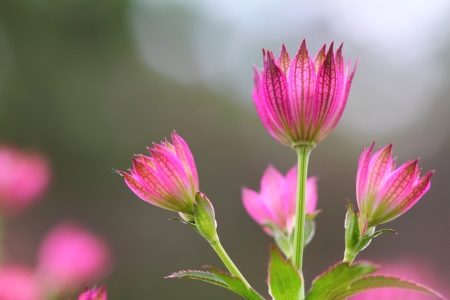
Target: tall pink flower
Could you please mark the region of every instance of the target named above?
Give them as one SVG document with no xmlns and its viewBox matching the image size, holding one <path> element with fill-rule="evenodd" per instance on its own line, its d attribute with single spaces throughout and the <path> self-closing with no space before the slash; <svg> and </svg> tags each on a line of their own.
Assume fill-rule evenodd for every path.
<svg viewBox="0 0 450 300">
<path fill-rule="evenodd" d="M 91 288 L 93 289 L 86 288 L 86 291 L 79 296 L 78 300 L 107 300 L 107 291 L 105 286 L 101 286 L 98 288 Z"/>
<path fill-rule="evenodd" d="M 43 300 L 43 293 L 39 284 L 32 271 L 27 268 L 23 266 L 15 265 L 5 265 L 0 267 L 0 300 Z"/>
<path fill-rule="evenodd" d="M 92 233 L 81 227 L 73 224 L 65 223 L 58 226 L 51 231 L 44 239 L 40 247 L 38 255 L 38 260 L 37 273 L 48 288 L 56 290 L 61 293 L 67 292 L 85 285 L 102 279 L 111 268 L 111 255 L 108 247 L 104 241 Z"/>
<path fill-rule="evenodd" d="M 259 193 L 244 187 L 242 193 L 242 197 L 244 205 L 247 211 L 254 220 L 261 225 L 265 225 L 270 224 L 280 231 L 290 234 L 294 228 L 295 223 L 297 183 L 297 167 L 292 168 L 285 177 L 278 172 L 274 167 L 269 166 L 266 170 L 261 180 L 261 192 Z M 316 177 L 312 177 L 307 180 L 306 195 L 306 214 L 314 214 L 317 201 Z M 272 231 L 265 226 L 266 233 L 272 235 Z"/>
<path fill-rule="evenodd" d="M 199 190 L 199 185 L 197 172 L 194 159 L 186 142 L 178 135 L 174 132 L 172 136 L 173 145 L 166 140 L 160 144 L 154 144 L 154 148 L 148 148 L 151 156 L 137 155 L 133 160 L 133 169 L 128 173 L 121 171 L 118 172 L 124 177 L 126 183 L 135 194 L 145 201 L 165 209 L 182 213 L 186 217 L 193 214 L 194 209 L 195 195 Z"/>
<path fill-rule="evenodd" d="M 49 183 L 50 177 L 50 170 L 48 162 L 40 155 L 36 153 L 26 153 L 10 147 L 0 146 L 0 212 L 8 214 L 19 212 L 29 206 L 36 202 Z"/>
<path fill-rule="evenodd" d="M 375 226 L 379 224 L 385 223 L 398 217 L 408 210 L 427 192 L 430 187 L 430 181 L 434 171 L 430 171 L 420 178 L 420 168 L 418 168 L 418 159 L 410 161 L 395 169 L 395 159 L 392 159 L 392 144 L 390 144 L 371 155 L 374 147 L 374 142 L 369 149 L 364 148 L 360 157 L 357 175 L 356 192 L 358 205 L 363 222 L 369 227 Z"/>
<path fill-rule="evenodd" d="M 291 59 L 284 45 L 277 60 L 272 52 L 263 50 L 264 62 L 264 68 L 261 75 L 255 67 L 254 74 L 254 81 L 253 100 L 263 124 L 272 136 L 283 144 L 290 146 L 300 143 L 313 145 L 324 139 L 335 127 L 340 119 L 346 104 L 356 66 L 350 71 L 351 60 L 347 64 L 341 54 L 342 44 L 334 54 L 332 42 L 328 52 L 325 44 L 313 60 L 309 55 L 304 39 L 295 57 Z"/>
</svg>

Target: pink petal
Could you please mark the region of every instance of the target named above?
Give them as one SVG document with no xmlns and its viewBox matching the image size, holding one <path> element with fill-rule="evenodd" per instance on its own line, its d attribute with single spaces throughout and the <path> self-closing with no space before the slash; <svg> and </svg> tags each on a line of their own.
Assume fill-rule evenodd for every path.
<svg viewBox="0 0 450 300">
<path fill-rule="evenodd" d="M 368 174 L 367 181 L 365 185 L 365 195 L 367 196 L 374 192 L 378 189 L 386 176 L 391 173 L 392 161 L 392 143 L 382 149 L 377 151 L 370 160 L 369 169 L 370 170 Z"/>
<path fill-rule="evenodd" d="M 325 60 L 317 75 L 316 83 L 315 96 L 316 104 L 315 102 L 313 125 L 315 130 L 314 132 L 315 136 L 319 135 L 321 129 L 334 115 L 339 103 L 336 99 L 339 95 L 340 89 L 340 84 L 333 53 L 333 43 L 332 43 L 328 52 Z"/>
<path fill-rule="evenodd" d="M 273 53 L 268 52 L 262 76 L 262 94 L 264 97 L 266 103 L 266 107 L 269 115 L 282 129 L 289 129 L 292 122 L 289 107 L 289 97 L 287 87 L 287 82 L 285 74 L 282 71 L 276 64 L 274 60 Z"/>
<path fill-rule="evenodd" d="M 193 180 L 193 188 L 197 191 L 199 190 L 199 186 L 198 177 L 195 161 L 193 156 L 186 142 L 178 135 L 174 132 L 172 135 L 172 138 L 178 158 L 184 163 L 187 171 L 190 175 L 189 177 Z"/>
<path fill-rule="evenodd" d="M 306 196 L 306 214 L 311 214 L 315 212 L 316 211 L 317 199 L 317 178 L 315 177 L 311 177 L 307 179 Z"/>
<path fill-rule="evenodd" d="M 326 44 L 324 44 L 314 59 L 314 64 L 315 72 L 318 73 L 323 64 L 325 60 L 326 55 Z"/>
<path fill-rule="evenodd" d="M 289 68 L 291 63 L 291 60 L 284 44 L 283 43 L 282 48 L 278 61 L 278 65 L 285 75 L 288 76 L 289 72 Z"/>
<path fill-rule="evenodd" d="M 285 224 L 286 216 L 284 213 L 284 201 L 283 197 L 284 180 L 283 176 L 273 167 L 269 166 L 264 173 L 261 182 L 261 191 L 260 195 L 267 208 L 270 213 L 271 218 L 271 222 L 275 224 L 281 228 L 284 228 Z"/>
<path fill-rule="evenodd" d="M 374 141 L 371 146 L 367 149 L 363 146 L 363 151 L 361 155 L 359 160 L 357 173 L 356 184 L 356 193 L 359 207 L 361 210 L 364 205 L 363 200 L 364 196 L 364 192 L 367 180 L 369 169 L 370 160 L 371 154 L 375 145 Z"/>
<path fill-rule="evenodd" d="M 314 107 L 315 85 L 316 75 L 314 70 L 314 66 L 309 56 L 305 41 L 304 39 L 290 69 L 289 81 L 290 103 L 292 115 L 297 130 L 302 138 L 306 137 L 312 117 Z"/>
</svg>

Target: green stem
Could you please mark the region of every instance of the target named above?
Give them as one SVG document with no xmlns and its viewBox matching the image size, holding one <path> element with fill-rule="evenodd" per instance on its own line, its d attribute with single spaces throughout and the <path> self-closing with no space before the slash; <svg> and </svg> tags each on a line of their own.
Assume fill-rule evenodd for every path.
<svg viewBox="0 0 450 300">
<path fill-rule="evenodd" d="M 308 162 L 309 156 L 313 147 L 309 145 L 299 145 L 294 148 L 296 150 L 298 157 L 298 176 L 297 197 L 295 229 L 293 262 L 297 269 L 302 273 L 303 252 L 304 248 L 305 216 L 305 205 L 307 173 Z M 300 300 L 304 299 L 305 293 L 304 288 L 304 284 L 302 284 L 300 296 Z"/>
<path fill-rule="evenodd" d="M 245 285 L 249 290 L 251 287 L 249 283 L 246 280 L 232 261 L 221 244 L 218 238 L 213 240 L 209 241 L 211 246 L 216 252 L 232 275 L 240 279 Z"/>
</svg>

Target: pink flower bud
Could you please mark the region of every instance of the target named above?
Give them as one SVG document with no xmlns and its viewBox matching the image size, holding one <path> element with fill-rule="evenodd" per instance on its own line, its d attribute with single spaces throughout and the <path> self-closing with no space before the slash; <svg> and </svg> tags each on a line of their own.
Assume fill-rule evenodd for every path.
<svg viewBox="0 0 450 300">
<path fill-rule="evenodd" d="M 134 169 L 130 170 L 130 174 L 119 170 L 119 172 L 124 178 L 126 183 L 133 192 L 142 199 L 152 204 L 168 210 L 179 212 L 188 215 L 193 215 L 194 209 L 195 195 L 199 190 L 199 186 L 197 172 L 193 157 L 186 142 L 178 135 L 174 132 L 172 136 L 173 145 L 166 140 L 160 144 L 154 144 L 154 148 L 149 148 L 151 156 L 137 155 L 133 160 Z"/>
<path fill-rule="evenodd" d="M 0 267 L 0 300 L 43 300 L 43 294 L 39 285 L 32 271 L 25 267 L 16 265 L 7 265 Z"/>
<path fill-rule="evenodd" d="M 332 43 L 327 53 L 325 44 L 313 60 L 309 55 L 304 39 L 295 57 L 292 61 L 284 45 L 277 61 L 272 52 L 263 50 L 264 68 L 261 75 L 257 69 L 254 70 L 254 81 L 253 100 L 263 124 L 272 136 L 283 144 L 294 147 L 297 143 L 314 145 L 322 140 L 334 129 L 341 117 L 346 104 L 356 66 L 350 71 L 351 60 L 347 64 L 341 54 L 342 44 L 334 54 Z"/>
<path fill-rule="evenodd" d="M 61 293 L 67 292 L 89 283 L 96 282 L 104 277 L 111 267 L 111 257 L 109 249 L 105 242 L 90 232 L 77 225 L 65 223 L 59 225 L 50 232 L 44 239 L 39 250 L 37 272 L 41 279 L 50 289 L 54 289 Z"/>
<path fill-rule="evenodd" d="M 269 223 L 274 226 L 279 230 L 290 234 L 294 228 L 295 224 L 297 184 L 297 166 L 292 168 L 285 177 L 278 172 L 274 167 L 270 166 L 266 169 L 261 181 L 261 192 L 259 193 L 243 187 L 242 193 L 242 197 L 244 205 L 247 211 L 254 220 L 261 225 L 265 225 Z M 306 214 L 314 214 L 317 201 L 317 195 L 316 178 L 312 177 L 307 180 L 306 195 Z M 272 231 L 265 226 L 265 231 L 272 236 Z"/>
<path fill-rule="evenodd" d="M 418 160 L 410 161 L 395 169 L 395 159 L 392 159 L 392 144 L 388 145 L 371 156 L 374 146 L 374 142 L 369 149 L 364 148 L 359 161 L 356 186 L 357 201 L 359 208 L 361 217 L 366 225 L 370 227 L 390 221 L 400 216 L 408 210 L 427 192 L 430 187 L 430 181 L 434 171 L 430 171 L 420 178 L 420 173 L 421 169 L 418 168 Z"/>
<path fill-rule="evenodd" d="M 50 179 L 50 169 L 47 161 L 41 155 L 34 153 L 26 153 L 10 147 L 0 146 L 0 212 L 8 214 L 14 214 L 32 205 L 44 191 L 48 184 Z"/>
<path fill-rule="evenodd" d="M 98 288 L 94 288 L 90 289 L 87 287 L 85 292 L 83 293 L 79 296 L 78 300 L 107 300 L 107 293 L 106 288 L 105 286 L 101 286 Z"/>
</svg>

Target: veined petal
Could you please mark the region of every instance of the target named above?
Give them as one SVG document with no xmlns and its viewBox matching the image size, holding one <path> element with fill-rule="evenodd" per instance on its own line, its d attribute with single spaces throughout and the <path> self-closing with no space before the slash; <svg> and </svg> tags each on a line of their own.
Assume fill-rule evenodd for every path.
<svg viewBox="0 0 450 300">
<path fill-rule="evenodd" d="M 417 167 L 418 161 L 417 160 L 406 163 L 390 174 L 386 179 L 381 190 L 379 190 L 378 194 L 373 204 L 373 212 L 370 218 L 369 222 L 373 224 L 372 219 L 378 219 L 378 216 L 384 214 L 384 212 L 392 211 L 409 192 L 410 192 L 413 185 L 417 179 Z"/>
<path fill-rule="evenodd" d="M 392 211 L 392 216 L 386 216 L 386 219 L 382 223 L 387 222 L 403 214 L 411 208 L 430 188 L 431 182 L 431 178 L 435 171 L 430 171 L 417 182 L 413 187 L 410 193 L 399 203 L 396 206 Z"/>
<path fill-rule="evenodd" d="M 264 173 L 261 182 L 261 192 L 260 194 L 272 216 L 272 222 L 279 226 L 282 228 L 284 227 L 286 217 L 284 213 L 283 206 L 283 197 L 282 199 L 284 184 L 284 178 L 273 166 L 269 166 Z"/>
<path fill-rule="evenodd" d="M 344 60 L 342 56 L 342 52 L 343 42 L 339 47 L 337 51 L 335 56 L 336 66 L 340 76 L 342 76 L 344 73 Z"/>
<path fill-rule="evenodd" d="M 292 115 L 299 137 L 304 138 L 306 137 L 309 125 L 311 121 L 314 108 L 315 84 L 316 78 L 316 74 L 314 70 L 314 66 L 309 56 L 305 41 L 304 39 L 295 58 L 292 63 L 288 80 L 289 91 L 290 93 L 290 104 Z"/>
<path fill-rule="evenodd" d="M 369 169 L 370 160 L 371 154 L 375 145 L 374 141 L 371 146 L 367 149 L 363 146 L 363 151 L 361 155 L 359 160 L 357 173 L 356 184 L 356 192 L 359 209 L 364 211 L 364 192 L 367 180 Z"/>
<path fill-rule="evenodd" d="M 386 176 L 391 173 L 392 161 L 391 157 L 392 155 L 392 143 L 382 149 L 377 151 L 370 160 L 369 169 L 370 170 L 368 174 L 367 181 L 365 185 L 365 190 L 364 195 L 370 195 L 376 191 L 377 189 L 381 187 L 381 184 Z"/>
<path fill-rule="evenodd" d="M 324 44 L 314 59 L 314 66 L 316 74 L 318 73 L 323 64 L 325 60 L 326 54 L 326 44 Z"/>
<path fill-rule="evenodd" d="M 192 181 L 193 189 L 198 192 L 199 186 L 197 170 L 193 156 L 186 142 L 178 135 L 174 132 L 172 135 L 172 141 L 173 141 L 177 157 L 184 163 L 185 169 L 190 176 L 189 177 Z"/>
<path fill-rule="evenodd" d="M 268 51 L 262 76 L 262 94 L 266 103 L 266 107 L 269 115 L 276 123 L 285 130 L 289 130 L 292 120 L 289 109 L 289 97 L 287 89 L 287 82 L 285 74 L 282 71 L 276 64 L 274 60 L 273 53 L 269 52 Z"/>
<path fill-rule="evenodd" d="M 291 60 L 287 50 L 286 49 L 285 45 L 283 43 L 282 48 L 278 61 L 278 65 L 279 67 L 287 77 L 288 77 Z"/>
<path fill-rule="evenodd" d="M 155 149 L 151 149 L 151 154 L 154 159 L 157 170 L 157 174 L 160 180 L 164 184 L 166 188 L 171 194 L 190 198 L 193 202 L 194 196 L 196 191 L 191 190 L 190 185 L 190 181 L 188 175 L 185 170 L 182 164 L 177 158 L 174 154 L 168 151 L 160 151 Z"/>
<path fill-rule="evenodd" d="M 328 119 L 331 119 L 338 105 L 336 98 L 339 94 L 340 87 L 333 52 L 333 44 L 331 44 L 325 60 L 322 66 L 319 70 L 316 81 L 315 102 L 313 123 L 314 131 L 314 137 L 318 136 L 322 127 Z"/>
</svg>

